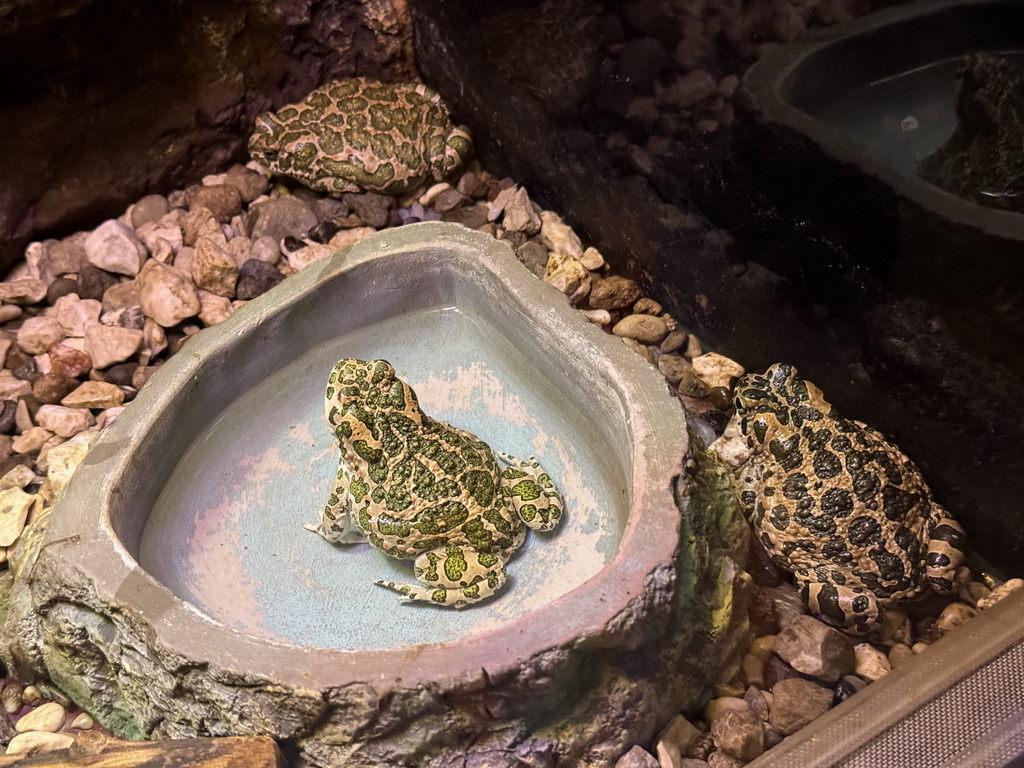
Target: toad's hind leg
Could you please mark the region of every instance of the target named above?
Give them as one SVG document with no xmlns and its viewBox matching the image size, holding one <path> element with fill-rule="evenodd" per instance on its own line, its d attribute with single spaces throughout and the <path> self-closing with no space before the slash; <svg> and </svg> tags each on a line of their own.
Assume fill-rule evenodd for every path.
<svg viewBox="0 0 1024 768">
<path fill-rule="evenodd" d="M 948 513 L 944 508 L 937 504 L 933 504 L 933 521 L 929 534 L 928 551 L 926 557 L 926 576 L 933 590 L 941 594 L 951 593 L 956 587 L 956 571 L 966 558 L 966 535 L 963 529 Z"/>
<path fill-rule="evenodd" d="M 803 600 L 811 612 L 827 624 L 858 634 L 865 634 L 877 623 L 883 611 L 874 594 L 869 590 L 859 585 L 849 584 L 846 576 L 842 571 L 826 566 L 794 572 L 794 580 Z"/>
<path fill-rule="evenodd" d="M 375 583 L 400 593 L 402 600 L 427 602 L 446 607 L 463 608 L 491 596 L 501 589 L 507 578 L 503 560 L 490 554 L 454 545 L 449 545 L 425 552 L 417 557 L 414 563 L 414 570 L 417 580 L 424 586 L 404 585 L 389 581 L 380 580 Z"/>
<path fill-rule="evenodd" d="M 524 461 L 510 455 L 501 453 L 502 460 L 509 465 L 501 474 L 501 491 L 521 519 L 533 530 L 548 531 L 557 526 L 563 514 L 564 504 L 562 497 L 551 479 L 534 457 Z"/>
</svg>

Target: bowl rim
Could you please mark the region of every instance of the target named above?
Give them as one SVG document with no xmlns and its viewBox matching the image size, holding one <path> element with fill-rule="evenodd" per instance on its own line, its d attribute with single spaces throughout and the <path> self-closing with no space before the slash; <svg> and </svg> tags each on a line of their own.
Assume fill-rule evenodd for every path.
<svg viewBox="0 0 1024 768">
<path fill-rule="evenodd" d="M 73 564 L 92 582 L 99 597 L 151 624 L 154 640 L 173 654 L 225 668 L 243 669 L 303 688 L 344 686 L 356 679 L 384 686 L 452 678 L 455 673 L 475 678 L 482 668 L 490 677 L 516 669 L 524 660 L 553 649 L 585 643 L 615 644 L 635 628 L 633 618 L 652 609 L 644 595 L 656 571 L 674 567 L 679 550 L 679 513 L 672 496 L 688 446 L 684 412 L 654 368 L 620 342 L 586 321 L 557 290 L 535 278 L 514 256 L 510 245 L 455 224 L 424 222 L 378 233 L 318 264 L 314 264 L 248 304 L 223 323 L 200 333 L 158 370 L 131 406 L 99 436 L 67 487 L 40 549 Z M 173 399 L 239 336 L 255 331 L 268 318 L 291 311 L 317 288 L 362 265 L 426 248 L 444 248 L 465 268 L 488 274 L 504 287 L 510 299 L 539 315 L 550 333 L 569 333 L 590 342 L 595 359 L 606 361 L 601 373 L 621 400 L 630 425 L 633 496 L 628 519 L 615 555 L 596 575 L 551 602 L 495 628 L 447 642 L 382 649 L 336 649 L 306 646 L 256 635 L 219 623 L 163 586 L 139 565 L 115 532 L 110 514 L 128 475 L 142 471 L 137 467 L 146 441 Z M 60 541 L 63 547 L 46 549 L 48 544 Z"/>
</svg>

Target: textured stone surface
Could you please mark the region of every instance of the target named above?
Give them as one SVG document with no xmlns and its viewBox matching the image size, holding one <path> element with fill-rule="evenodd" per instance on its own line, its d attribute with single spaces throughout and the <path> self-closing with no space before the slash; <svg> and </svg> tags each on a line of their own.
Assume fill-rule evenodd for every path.
<svg viewBox="0 0 1024 768">
<path fill-rule="evenodd" d="M 773 699 L 769 719 L 770 725 L 783 735 L 791 734 L 808 724 L 829 709 L 833 700 L 833 691 L 809 681 L 797 677 L 780 681 L 771 688 Z"/>
<path fill-rule="evenodd" d="M 171 327 L 199 313 L 201 306 L 197 289 L 188 277 L 175 269 L 150 260 L 142 270 L 139 280 L 141 286 L 140 303 L 144 312 L 162 326 Z"/>
<path fill-rule="evenodd" d="M 638 746 L 634 746 L 616 761 L 614 768 L 659 768 L 659 761 L 647 751 Z"/>
<path fill-rule="evenodd" d="M 618 276 L 610 276 L 610 277 L 597 281 L 592 288 L 589 298 L 590 306 L 597 309 L 618 309 L 633 305 L 642 295 L 639 286 L 632 280 Z"/>
<path fill-rule="evenodd" d="M 648 744 L 657 726 L 679 711 L 699 705 L 713 681 L 732 676 L 748 636 L 745 613 L 749 580 L 737 564 L 747 551 L 747 529 L 737 507 L 730 473 L 707 454 L 694 455 L 691 476 L 671 478 L 683 464 L 679 455 L 663 460 L 651 445 L 640 455 L 657 483 L 637 486 L 638 506 L 664 534 L 631 543 L 643 549 L 590 579 L 581 591 L 598 590 L 574 611 L 549 604 L 500 635 L 504 651 L 463 641 L 382 652 L 325 649 L 316 653 L 219 626 L 161 590 L 156 605 L 150 577 L 126 558 L 104 557 L 116 526 L 95 525 L 98 507 L 74 503 L 75 494 L 97 482 L 119 485 L 109 513 L 126 523 L 133 513 L 138 484 L 113 480 L 118 450 L 128 450 L 135 439 L 145 437 L 150 450 L 158 450 L 182 422 L 166 419 L 159 435 L 139 431 L 138 418 L 149 424 L 167 391 L 143 389 L 136 404 L 108 428 L 64 495 L 68 508 L 90 517 L 92 524 L 77 525 L 74 514 L 43 516 L 32 546 L 15 558 L 16 583 L 2 636 L 3 654 L 20 678 L 37 683 L 49 679 L 123 738 L 196 736 L 196 722 L 211 734 L 270 734 L 295 747 L 310 765 L 361 768 L 401 764 L 516 766 L 519 756 L 535 765 L 612 764 L 622 752 L 623 731 Z M 216 357 L 207 345 L 238 342 L 239 330 L 272 332 L 266 313 L 241 311 L 219 327 L 204 332 L 160 379 L 163 385 L 194 387 L 192 366 Z M 676 409 L 659 376 L 561 302 L 546 306 L 545 322 L 574 322 L 617 363 L 630 371 L 627 389 L 649 379 L 653 401 Z M 529 278 L 506 247 L 456 226 L 458 241 L 474 243 L 462 264 L 479 263 L 481 249 L 498 247 L 531 284 L 517 286 L 517 298 L 527 292 L 550 303 L 551 289 Z M 386 234 L 392 255 L 404 237 L 442 225 L 419 225 Z M 657 437 L 683 449 L 679 430 Z M 190 398 L 168 399 L 187 409 Z M 282 307 L 291 296 L 283 285 Z M 297 278 L 296 287 L 315 279 Z"/>
<path fill-rule="evenodd" d="M 719 748 L 742 761 L 749 761 L 761 754 L 765 749 L 763 728 L 761 718 L 751 711 L 727 710 L 711 724 L 711 732 Z"/>
<path fill-rule="evenodd" d="M 836 682 L 843 675 L 854 671 L 855 663 L 853 642 L 841 632 L 810 616 L 799 616 L 777 635 L 774 646 L 776 653 L 798 671 L 826 682 Z"/>
</svg>

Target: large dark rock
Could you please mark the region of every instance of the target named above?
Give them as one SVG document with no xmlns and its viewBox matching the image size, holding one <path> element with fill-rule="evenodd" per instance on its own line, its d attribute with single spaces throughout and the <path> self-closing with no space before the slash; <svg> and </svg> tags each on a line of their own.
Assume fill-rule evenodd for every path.
<svg viewBox="0 0 1024 768">
<path fill-rule="evenodd" d="M 162 0 L 143 4 L 119 0 L 25 2 L 21 0 L 0 0 L 0 131 L 6 147 L 0 165 L 0 270 L 10 266 L 28 240 L 93 226 L 105 217 L 117 215 L 131 202 L 148 192 L 166 192 L 245 157 L 245 143 L 256 112 L 298 99 L 322 81 L 353 74 L 358 60 L 360 73 L 398 79 L 413 74 L 409 23 L 389 0 L 331 0 L 315 4 L 301 0 L 250 1 Z"/>
</svg>

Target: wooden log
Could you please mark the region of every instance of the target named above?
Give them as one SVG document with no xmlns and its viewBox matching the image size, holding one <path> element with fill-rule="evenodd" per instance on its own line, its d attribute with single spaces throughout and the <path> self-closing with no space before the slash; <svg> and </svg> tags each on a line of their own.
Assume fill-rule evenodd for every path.
<svg viewBox="0 0 1024 768">
<path fill-rule="evenodd" d="M 61 768 L 151 768 L 285 768 L 285 762 L 273 739 L 266 737 L 242 737 L 200 738 L 142 742 L 125 741 L 98 733 L 82 732 L 76 735 L 76 742 L 70 749 L 26 755 L 0 755 L 0 768 Z"/>
</svg>

